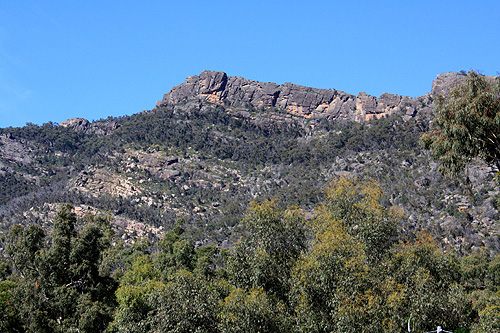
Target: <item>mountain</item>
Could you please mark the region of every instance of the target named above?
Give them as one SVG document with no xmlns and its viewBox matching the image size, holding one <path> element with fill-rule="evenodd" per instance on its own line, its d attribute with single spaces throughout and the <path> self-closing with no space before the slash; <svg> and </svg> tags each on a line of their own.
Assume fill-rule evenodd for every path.
<svg viewBox="0 0 500 333">
<path fill-rule="evenodd" d="M 430 95 L 414 98 L 385 93 L 378 98 L 362 92 L 355 96 L 339 90 L 318 89 L 287 83 L 280 85 L 273 83 L 263 83 L 239 77 L 229 77 L 223 72 L 204 71 L 198 76 L 191 76 L 187 78 L 185 83 L 175 87 L 156 103 L 156 108 L 177 105 L 194 98 L 204 101 L 230 107 L 244 107 L 259 110 L 277 109 L 282 110 L 289 114 L 310 119 L 324 118 L 334 120 L 367 121 L 371 119 L 376 119 L 393 114 L 404 112 L 406 120 L 414 116 L 418 112 L 429 112 L 432 99 Z M 438 76 L 438 81 L 452 82 L 454 74 L 449 77 Z"/>
<path fill-rule="evenodd" d="M 385 189 L 385 206 L 400 206 L 405 214 L 404 229 L 409 235 L 421 229 L 430 231 L 443 246 L 466 252 L 483 246 L 495 254 L 500 247 L 498 226 L 498 191 L 489 167 L 478 164 L 469 169 L 470 187 L 462 186 L 465 182 L 443 178 L 437 171 L 437 166 L 418 143 L 419 134 L 428 129 L 436 95 L 445 93 L 464 78 L 459 72 L 438 75 L 429 94 L 415 98 L 385 93 L 378 98 L 361 92 L 356 96 L 337 90 L 309 88 L 288 83 L 280 85 L 227 76 L 224 72 L 204 71 L 170 90 L 151 110 L 124 117 L 111 117 L 91 122 L 80 117 L 59 123 L 0 129 L 0 225 L 4 232 L 14 224 L 38 223 L 50 229 L 54 213 L 62 203 L 71 202 L 82 219 L 88 214 L 108 214 L 118 237 L 129 244 L 141 237 L 158 238 L 178 222 L 199 245 L 214 243 L 226 247 L 240 236 L 239 222 L 250 201 L 276 198 L 283 206 L 296 205 L 308 212 L 322 200 L 324 186 L 338 175 L 374 179 Z"/>
</svg>

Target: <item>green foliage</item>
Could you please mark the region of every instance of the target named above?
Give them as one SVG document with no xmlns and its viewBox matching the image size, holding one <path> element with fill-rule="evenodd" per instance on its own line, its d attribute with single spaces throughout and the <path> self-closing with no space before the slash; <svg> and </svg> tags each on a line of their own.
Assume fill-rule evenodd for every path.
<svg viewBox="0 0 500 333">
<path fill-rule="evenodd" d="M 251 205 L 243 222 L 248 230 L 247 238 L 238 243 L 230 254 L 227 266 L 230 281 L 240 288 L 261 288 L 267 293 L 281 300 L 286 299 L 286 295 L 290 287 L 288 279 L 291 269 L 306 245 L 306 241 L 303 218 L 297 209 L 282 210 L 278 208 L 276 201 L 266 201 L 259 204 L 255 203 Z"/>
<path fill-rule="evenodd" d="M 49 243 L 45 242 L 44 234 L 40 227 L 33 225 L 26 227 L 14 226 L 9 234 L 7 251 L 11 256 L 15 272 L 21 277 L 11 292 L 10 296 L 25 330 L 40 332 L 79 330 L 83 332 L 103 331 L 110 320 L 115 301 L 114 297 L 115 283 L 110 277 L 101 275 L 98 269 L 102 251 L 109 245 L 105 240 L 103 229 L 92 222 L 87 224 L 79 233 L 75 229 L 76 218 L 70 205 L 64 205 L 57 214 Z"/>
<path fill-rule="evenodd" d="M 120 279 L 120 286 L 116 292 L 118 306 L 115 311 L 114 320 L 108 329 L 112 332 L 148 332 L 152 331 L 173 332 L 215 332 L 217 324 L 216 316 L 218 307 L 219 293 L 204 279 L 213 275 L 212 258 L 216 251 L 211 247 L 200 248 L 195 252 L 190 242 L 182 236 L 182 228 L 175 226 L 160 242 L 159 246 L 163 251 L 151 255 L 147 254 L 136 257 L 132 266 Z M 186 270 L 194 267 L 194 273 Z"/>
<path fill-rule="evenodd" d="M 150 326 L 152 332 L 218 332 L 217 327 L 218 322 L 217 315 L 218 310 L 219 296 L 215 289 L 208 283 L 201 278 L 188 271 L 180 270 L 171 279 L 168 283 L 150 293 L 148 299 L 151 305 L 155 309 L 149 315 L 147 321 Z"/>
<path fill-rule="evenodd" d="M 489 263 L 488 268 L 488 275 L 490 280 L 489 283 L 488 287 L 492 290 L 496 292 L 500 292 L 500 255 L 496 255 Z"/>
<path fill-rule="evenodd" d="M 484 289 L 488 286 L 488 287 L 492 286 L 490 273 L 489 271 L 490 259 L 486 252 L 482 250 L 477 250 L 471 254 L 461 258 L 460 263 L 463 281 L 462 284 L 467 288 L 471 290 Z"/>
<path fill-rule="evenodd" d="M 109 217 L 86 216 L 81 227 L 70 205 L 65 205 L 57 212 L 52 232 L 48 238 L 39 226 L 13 226 L 5 241 L 10 260 L 2 260 L 0 288 L 0 328 L 6 331 L 155 332 L 372 332 L 405 331 L 409 322 L 414 331 L 431 331 L 439 324 L 448 330 L 480 332 L 498 330 L 500 257 L 491 257 L 483 249 L 457 259 L 451 252 L 443 252 L 429 235 L 422 234 L 402 239 L 399 224 L 403 216 L 397 209 L 383 207 L 384 195 L 376 182 L 339 177 L 326 188 L 324 201 L 305 222 L 303 211 L 294 207 L 281 209 L 275 200 L 252 203 L 241 223 L 244 237 L 226 252 L 214 245 L 195 247 L 179 223 L 156 244 L 141 238 L 129 247 L 114 242 Z"/>
<path fill-rule="evenodd" d="M 368 306 L 378 303 L 372 296 L 371 279 L 373 273 L 367 265 L 363 247 L 359 240 L 348 234 L 346 228 L 333 218 L 327 225 L 323 224 L 322 228 L 316 232 L 311 249 L 301 260 L 297 261 L 293 274 L 294 280 L 292 292 L 298 324 L 299 331 L 306 332 L 351 331 L 373 328 L 377 331 L 376 326 L 382 322 L 368 322 L 367 317 L 373 317 L 373 309 Z M 324 219 L 321 223 L 327 223 Z"/>
<path fill-rule="evenodd" d="M 449 97 L 438 97 L 433 121 L 434 127 L 431 131 L 421 136 L 424 147 L 431 150 L 432 154 L 441 164 L 441 171 L 455 175 L 461 171 L 474 159 L 479 157 L 500 171 L 500 90 L 499 81 L 492 82 L 483 76 L 473 71 L 468 71 L 465 83 L 454 88 L 450 93 Z"/>
<path fill-rule="evenodd" d="M 276 304 L 270 300 L 268 295 L 261 288 L 251 288 L 247 291 L 238 288 L 234 288 L 221 304 L 221 309 L 219 315 L 219 330 L 222 332 L 286 332 L 291 331 L 283 304 Z"/>
<path fill-rule="evenodd" d="M 342 178 L 333 182 L 327 190 L 326 200 L 317 213 L 317 217 L 311 222 L 315 234 L 310 250 L 297 261 L 293 272 L 292 297 L 298 324 L 297 329 L 302 332 L 359 331 L 375 332 L 392 331 L 403 331 L 410 317 L 414 327 L 419 331 L 434 329 L 438 324 L 453 330 L 465 327 L 473 320 L 474 314 L 461 283 L 459 265 L 453 257 L 440 251 L 429 237 L 419 238 L 414 242 L 398 245 L 397 223 L 402 216 L 393 210 L 383 208 L 380 204 L 382 194 L 376 185 L 370 182 L 359 182 L 352 179 Z"/>
<path fill-rule="evenodd" d="M 12 268 L 10 262 L 5 257 L 1 256 L 0 257 L 0 281 L 6 280 L 12 273 Z"/>
<path fill-rule="evenodd" d="M 194 247 L 192 241 L 182 236 L 184 229 L 177 224 L 171 231 L 167 232 L 163 238 L 159 243 L 159 246 L 162 251 L 157 256 L 156 260 L 166 274 L 173 272 L 182 268 L 190 270 L 193 269 L 195 253 Z"/>
<path fill-rule="evenodd" d="M 102 274 L 108 275 L 112 275 L 114 279 L 119 280 L 122 278 L 126 271 L 130 270 L 136 258 L 150 254 L 149 249 L 150 242 L 140 239 L 139 239 L 130 247 L 124 245 L 123 241 L 116 242 L 114 246 L 107 248 L 103 253 L 103 257 L 99 269 Z"/>
<path fill-rule="evenodd" d="M 203 276 L 206 278 L 213 278 L 220 274 L 221 269 L 218 269 L 223 265 L 222 258 L 222 251 L 218 247 L 211 245 L 205 245 L 207 246 L 202 246 L 195 250 L 194 265 L 193 272 L 197 275 Z"/>
<path fill-rule="evenodd" d="M 12 301 L 12 293 L 18 285 L 15 281 L 9 280 L 0 281 L 0 331 L 5 332 L 16 332 L 22 330 L 22 324 L 19 318 L 18 312 L 15 305 Z"/>
<path fill-rule="evenodd" d="M 349 178 L 341 177 L 331 182 L 326 191 L 325 204 L 319 209 L 320 214 L 315 224 L 315 228 L 320 230 L 325 227 L 328 228 L 329 224 L 332 219 L 339 222 L 346 228 L 348 233 L 358 239 L 364 248 L 365 252 L 369 259 L 376 260 L 380 260 L 388 249 L 390 249 L 398 239 L 401 226 L 402 213 L 396 208 L 384 208 L 381 203 L 383 197 L 383 193 L 380 187 L 374 181 L 363 182 L 353 178 Z"/>
<path fill-rule="evenodd" d="M 33 183 L 22 177 L 16 175 L 12 173 L 5 173 L 0 175 L 0 188 L 5 189 L 0 192 L 0 204 L 5 204 L 14 197 L 27 194 L 34 190 L 37 186 Z"/>
<path fill-rule="evenodd" d="M 45 255 L 44 250 L 45 233 L 41 227 L 33 224 L 26 227 L 16 225 L 12 227 L 8 236 L 7 246 L 6 250 L 7 254 L 11 256 L 14 269 L 20 274 L 22 278 L 32 278 L 41 268 L 42 263 L 41 256 Z"/>
<path fill-rule="evenodd" d="M 390 259 L 387 264 L 390 275 L 384 280 L 384 287 L 388 295 L 389 314 L 394 325 L 402 330 L 407 319 L 412 317 L 412 326 L 417 331 L 430 331 L 438 325 L 454 330 L 462 327 L 466 327 L 474 316 L 471 305 L 467 300 L 465 289 L 460 283 L 460 271 L 457 260 L 451 255 L 443 252 L 438 249 L 431 237 L 422 233 L 414 242 L 406 243 L 392 249 Z"/>
<path fill-rule="evenodd" d="M 154 310 L 148 299 L 149 295 L 155 290 L 160 288 L 165 285 L 161 280 L 161 272 L 155 268 L 151 258 L 146 255 L 136 257 L 133 263 L 132 268 L 124 274 L 120 281 L 120 285 L 116 292 L 116 297 L 118 304 L 114 316 L 114 320 L 110 326 L 110 332 L 149 332 L 150 326 L 145 322 L 149 312 Z"/>
<path fill-rule="evenodd" d="M 484 309 L 479 312 L 480 319 L 478 323 L 472 326 L 472 332 L 496 332 L 500 330 L 500 306 L 496 305 L 497 306 L 490 306 Z"/>
</svg>

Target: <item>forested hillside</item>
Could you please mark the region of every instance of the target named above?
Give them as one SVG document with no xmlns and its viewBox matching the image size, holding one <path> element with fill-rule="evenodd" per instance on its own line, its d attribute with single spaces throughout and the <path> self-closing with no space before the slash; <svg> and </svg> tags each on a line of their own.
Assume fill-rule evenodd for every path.
<svg viewBox="0 0 500 333">
<path fill-rule="evenodd" d="M 491 257 L 484 249 L 465 256 L 441 250 L 429 232 L 405 233 L 402 224 L 405 214 L 399 209 L 382 207 L 383 193 L 376 183 L 341 177 L 327 187 L 324 201 L 314 208 L 314 218 L 298 207 L 280 208 L 274 199 L 251 204 L 240 224 L 240 240 L 228 248 L 211 245 L 196 246 L 178 223 L 157 242 L 139 238 L 131 247 L 116 239 L 110 224 L 111 217 L 88 214 L 79 220 L 73 212 L 74 206 L 64 204 L 56 214 L 52 231 L 48 233 L 38 225 L 14 226 L 5 237 L 6 255 L 2 260 L 0 275 L 0 325 L 4 331 L 53 332 L 57 331 L 104 332 L 329 332 L 333 331 L 402 332 L 409 326 L 412 331 L 430 331 L 439 325 L 455 332 L 482 332 L 500 329 L 498 324 L 500 299 L 496 294 L 500 285 L 499 256 Z"/>
<path fill-rule="evenodd" d="M 288 85 L 263 84 L 206 72 L 173 89 L 154 109 L 132 115 L 93 121 L 77 118 L 65 122 L 0 129 L 0 214 L 2 265 L 0 288 L 3 329 L 9 331 L 87 331 L 135 332 L 164 331 L 280 331 L 287 332 L 404 331 L 409 325 L 416 331 L 434 330 L 438 324 L 453 332 L 498 328 L 498 253 L 500 246 L 498 219 L 498 183 L 489 159 L 468 158 L 463 169 L 446 178 L 440 171 L 440 165 L 420 143 L 421 135 L 432 130 L 434 99 L 430 94 L 415 99 L 393 95 L 376 98 Z M 432 90 L 447 94 L 447 85 L 437 81 Z"/>
<path fill-rule="evenodd" d="M 179 218 L 183 218 L 188 234 L 204 243 L 232 242 L 239 237 L 234 229 L 250 201 L 274 198 L 284 205 L 297 205 L 308 210 L 323 199 L 323 187 L 336 176 L 349 175 L 375 179 L 383 186 L 387 195 L 385 205 L 401 205 L 407 216 L 405 224 L 413 230 L 424 229 L 433 231 L 439 239 L 461 251 L 483 246 L 497 252 L 498 244 L 494 222 L 497 215 L 496 198 L 497 192 L 492 175 L 484 165 L 473 166 L 470 171 L 471 187 L 460 186 L 461 180 L 446 179 L 437 172 L 437 165 L 421 147 L 418 141 L 420 133 L 429 129 L 425 119 L 404 120 L 397 114 L 384 118 L 361 123 L 318 119 L 311 120 L 288 116 L 284 122 L 277 117 L 284 116 L 278 109 L 257 113 L 253 118 L 229 111 L 223 106 L 202 103 L 198 108 L 191 106 L 185 112 L 171 107 L 149 111 L 130 116 L 97 121 L 80 128 L 50 124 L 0 129 L 2 156 L 0 178 L 2 184 L 0 217 L 5 230 L 15 223 L 50 223 L 47 215 L 53 205 L 69 202 L 80 208 L 81 212 L 110 213 L 117 218 L 116 227 L 141 223 L 145 233 L 155 234 L 154 229 L 161 227 L 168 231 Z M 94 133 L 92 128 L 116 128 L 106 135 Z"/>
</svg>

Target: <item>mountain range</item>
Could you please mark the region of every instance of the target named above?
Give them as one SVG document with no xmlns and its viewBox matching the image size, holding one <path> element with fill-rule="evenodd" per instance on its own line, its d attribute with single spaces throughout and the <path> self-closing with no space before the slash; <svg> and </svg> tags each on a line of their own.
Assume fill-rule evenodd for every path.
<svg viewBox="0 0 500 333">
<path fill-rule="evenodd" d="M 378 97 L 361 92 L 356 96 L 334 89 L 318 89 L 286 83 L 280 85 L 227 76 L 224 72 L 204 71 L 198 75 L 187 77 L 185 82 L 173 88 L 150 110 L 124 117 L 109 117 L 94 121 L 76 118 L 61 122 L 0 129 L 0 228 L 4 233 L 14 224 L 36 223 L 51 229 L 54 211 L 67 201 L 74 205 L 76 214 L 83 220 L 87 214 L 108 214 L 118 238 L 129 244 L 140 238 L 159 238 L 176 224 L 181 224 L 198 245 L 215 244 L 225 247 L 237 240 L 240 234 L 239 222 L 250 202 L 275 198 L 283 206 L 297 205 L 308 215 L 314 215 L 313 207 L 322 201 L 324 186 L 337 177 L 344 176 L 375 180 L 385 190 L 384 206 L 399 206 L 404 213 L 403 230 L 409 234 L 422 230 L 430 231 L 441 245 L 465 253 L 483 247 L 496 254 L 500 248 L 498 217 L 498 192 L 490 167 L 478 163 L 471 166 L 467 175 L 471 182 L 443 177 L 437 170 L 437 165 L 419 143 L 419 135 L 429 129 L 437 95 L 446 95 L 453 86 L 465 80 L 461 73 L 442 73 L 432 82 L 430 93 L 417 98 L 386 93 Z"/>
</svg>

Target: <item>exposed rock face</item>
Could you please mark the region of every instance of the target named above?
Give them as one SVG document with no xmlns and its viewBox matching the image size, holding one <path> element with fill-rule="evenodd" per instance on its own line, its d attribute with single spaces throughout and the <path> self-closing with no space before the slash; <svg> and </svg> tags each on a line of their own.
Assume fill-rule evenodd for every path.
<svg viewBox="0 0 500 333">
<path fill-rule="evenodd" d="M 8 134 L 0 135 L 0 160 L 2 160 L 24 164 L 30 164 L 32 161 L 32 153 L 31 149 L 24 140 L 16 140 L 9 132 Z"/>
<path fill-rule="evenodd" d="M 466 81 L 467 77 L 465 73 L 449 72 L 451 73 L 447 73 L 439 74 L 433 82 L 431 92 L 431 96 L 440 96 L 438 95 L 447 96 L 452 89 L 458 85 L 462 84 Z M 494 83 L 498 78 L 494 76 L 484 76 L 485 80 Z"/>
<path fill-rule="evenodd" d="M 452 88 L 459 84 L 464 83 L 466 79 L 466 75 L 459 73 L 452 72 L 448 73 L 439 74 L 433 82 L 431 91 L 431 95 L 434 96 L 442 95 L 444 96 L 448 94 Z"/>
<path fill-rule="evenodd" d="M 82 118 L 73 118 L 62 122 L 59 124 L 60 126 L 73 128 L 73 130 L 87 133 L 91 133 L 99 135 L 109 135 L 120 126 L 119 124 L 114 121 L 107 121 L 103 122 L 91 123 L 86 119 Z"/>
<path fill-rule="evenodd" d="M 423 110 L 431 111 L 433 100 L 429 94 L 416 98 L 384 93 L 378 98 L 362 92 L 355 96 L 339 90 L 310 88 L 289 83 L 280 85 L 273 83 L 264 83 L 237 77 L 228 77 L 224 72 L 204 71 L 200 75 L 188 77 L 184 83 L 171 89 L 169 93 L 165 94 L 163 100 L 156 102 L 156 108 L 186 102 L 194 98 L 231 107 L 250 107 L 259 110 L 275 108 L 284 110 L 292 114 L 308 118 L 317 118 L 326 117 L 334 119 L 339 119 L 359 121 L 366 121 L 374 118 L 378 118 L 398 112 L 404 112 L 407 120 Z"/>
<path fill-rule="evenodd" d="M 76 131 L 87 131 L 90 125 L 90 123 L 87 119 L 81 118 L 72 118 L 74 119 L 69 119 L 60 123 L 60 126 L 73 128 Z"/>
</svg>

